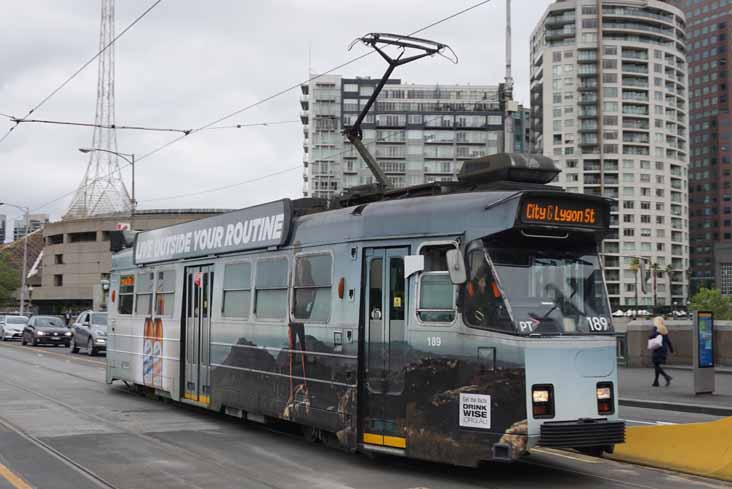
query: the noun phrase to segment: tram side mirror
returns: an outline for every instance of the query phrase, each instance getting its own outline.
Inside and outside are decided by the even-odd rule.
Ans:
[[[448,270],[451,282],[456,285],[463,284],[467,281],[467,277],[463,255],[458,249],[451,249],[446,252],[446,255]]]

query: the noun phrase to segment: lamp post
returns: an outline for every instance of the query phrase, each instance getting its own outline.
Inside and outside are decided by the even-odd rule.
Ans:
[[[132,180],[131,189],[132,193],[131,198],[131,220],[130,227],[134,229],[134,220],[137,202],[135,198],[135,154],[130,154],[118,152],[101,148],[77,148],[81,153],[104,152],[112,154],[122,158],[129,163],[132,169]]]
[[[30,211],[29,207],[25,207],[5,202],[0,202],[0,206],[4,205],[16,208],[24,212],[25,214],[25,227],[24,240],[23,255],[22,272],[21,283],[20,306],[19,311],[20,315],[23,315],[25,310],[25,300],[27,289],[26,281],[27,269],[27,252],[28,236],[30,229]]]

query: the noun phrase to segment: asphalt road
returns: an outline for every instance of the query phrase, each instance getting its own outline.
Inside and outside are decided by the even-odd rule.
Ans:
[[[360,454],[350,454],[308,443],[291,431],[244,422],[221,415],[131,394],[122,386],[109,386],[104,383],[104,359],[70,354],[67,349],[48,347],[22,347],[16,343],[0,343],[0,489],[128,488],[133,489],[203,488],[300,489],[382,488],[395,489],[509,488],[661,488],[665,489],[730,487],[717,481],[555,450],[537,449],[523,461],[515,464],[489,464],[475,470],[381,456],[373,458]],[[703,421],[712,417],[623,407],[621,415],[640,423]]]

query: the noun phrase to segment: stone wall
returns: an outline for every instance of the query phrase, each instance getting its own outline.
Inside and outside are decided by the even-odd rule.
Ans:
[[[638,320],[630,322],[627,326],[626,337],[627,346],[626,363],[628,367],[652,367],[651,352],[647,350],[647,340],[653,328],[652,320]],[[693,334],[691,320],[670,320],[666,323],[675,353],[668,356],[668,364],[691,366],[693,359]],[[715,321],[715,364],[721,366],[732,366],[732,321]]]

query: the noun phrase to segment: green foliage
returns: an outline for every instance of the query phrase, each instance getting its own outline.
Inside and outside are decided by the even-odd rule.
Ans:
[[[712,311],[716,320],[732,320],[732,297],[723,296],[718,289],[701,288],[690,300],[689,305],[689,310],[705,310]]]
[[[14,268],[10,264],[4,255],[0,254],[0,304],[6,304],[13,301],[14,294],[20,285],[20,273]]]

